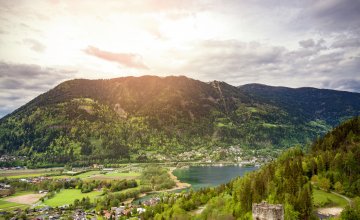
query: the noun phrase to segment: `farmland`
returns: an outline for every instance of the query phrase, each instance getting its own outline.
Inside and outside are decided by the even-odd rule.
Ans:
[[[52,198],[49,199],[45,201],[44,202],[43,204],[54,207],[59,206],[70,204],[72,204],[76,198],[77,199],[81,200],[83,198],[89,197],[92,202],[94,201],[94,198],[101,196],[102,192],[100,191],[94,191],[87,193],[81,193],[81,191],[77,189],[63,189]]]
[[[16,208],[20,208],[23,209],[29,206],[30,202],[34,201],[35,200],[31,200],[31,201],[25,198],[26,199],[19,200],[19,198],[24,198],[24,196],[27,197],[34,195],[38,195],[32,192],[28,191],[20,191],[11,196],[5,198],[1,198],[0,201],[0,211],[3,210],[11,210]],[[36,196],[32,198],[37,198],[37,196]],[[35,199],[36,202],[39,199]]]

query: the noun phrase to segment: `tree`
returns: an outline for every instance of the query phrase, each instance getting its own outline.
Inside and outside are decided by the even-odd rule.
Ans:
[[[352,206],[349,206],[349,205],[345,208],[341,214],[341,219],[344,220],[356,220],[360,219],[360,198],[358,197],[356,197],[353,201]]]
[[[335,183],[334,187],[335,191],[339,193],[343,193],[344,191],[343,185],[339,182],[339,181]]]
[[[285,211],[284,209],[285,213],[284,220],[295,220],[299,219],[299,212],[295,211],[294,207],[290,204],[289,203],[285,203]]]
[[[319,179],[317,175],[313,175],[311,178],[311,182],[315,184],[317,184]]]
[[[324,177],[323,179],[322,177],[319,181],[319,187],[325,191],[329,192],[331,186],[330,184],[330,180]]]

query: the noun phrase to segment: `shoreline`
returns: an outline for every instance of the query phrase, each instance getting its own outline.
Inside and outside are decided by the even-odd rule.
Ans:
[[[153,191],[152,191],[146,194],[160,193],[163,192],[168,192],[176,190],[186,189],[191,187],[191,184],[183,182],[180,181],[173,173],[173,171],[177,168],[175,167],[170,167],[168,173],[170,177],[175,183],[175,187],[168,189]]]
[[[176,190],[186,189],[191,187],[191,184],[182,182],[173,174],[173,171],[177,168],[175,167],[170,167],[168,173],[170,177],[175,183],[175,187],[171,188],[172,189],[167,189],[155,191],[152,191],[145,193],[140,194],[137,198],[138,199],[139,199],[148,195],[161,193],[164,192],[170,192]],[[134,198],[133,198],[131,202],[133,202]]]
[[[177,177],[177,176],[174,175],[173,172],[176,168],[177,167],[171,167],[168,172],[168,175],[169,173],[171,179],[175,182],[176,186],[176,187],[171,190],[184,189],[191,187],[191,184],[185,182],[181,182]]]

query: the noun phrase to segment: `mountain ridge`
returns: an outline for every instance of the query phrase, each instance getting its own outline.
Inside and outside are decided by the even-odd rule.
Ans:
[[[95,160],[108,156],[136,161],[138,157],[156,160],[174,160],[177,154],[203,150],[202,157],[192,153],[186,160],[212,159],[219,160],[225,159],[223,153],[217,151],[217,146],[225,150],[231,145],[246,149],[285,148],[298,144],[306,144],[327,132],[332,127],[349,118],[360,114],[360,94],[356,93],[317,89],[295,89],[287,88],[279,89],[268,86],[250,84],[236,87],[221,81],[204,82],[181,76],[158,77],[154,76],[145,76],[141,77],[126,77],[98,80],[76,79],[63,82],[47,92],[39,96],[0,120],[0,153],[26,155],[32,158],[36,155],[48,154],[49,149],[55,150],[71,146],[68,153],[75,154],[78,161],[89,157]],[[233,161],[238,156],[225,153]],[[208,150],[214,153],[205,155]],[[114,154],[120,149],[121,154]],[[100,151],[109,148],[104,152]]]

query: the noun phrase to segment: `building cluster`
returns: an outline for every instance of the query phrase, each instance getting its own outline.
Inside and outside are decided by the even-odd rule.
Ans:
[[[4,190],[12,188],[11,187],[11,185],[3,183],[0,183],[0,190]]]
[[[131,216],[135,214],[141,214],[145,212],[146,211],[146,207],[150,206],[154,206],[160,202],[160,198],[156,197],[145,201],[142,204],[142,206],[138,205],[130,204],[126,206],[123,205],[118,207],[113,207],[109,210],[103,210],[102,213],[98,213],[101,215],[105,218],[108,219],[118,219],[123,216]]]
[[[51,179],[49,177],[39,176],[39,177],[23,178],[19,179],[20,182],[24,182],[31,183],[35,184],[40,183],[46,180],[47,180]]]
[[[21,156],[5,155],[1,155],[0,158],[0,162],[11,162],[19,160],[25,160],[26,158],[26,156]]]
[[[15,190],[11,187],[12,186],[4,183],[0,183],[0,198],[3,197],[5,197],[11,195],[14,191]]]
[[[150,199],[143,202],[143,205],[148,206],[153,206],[159,203],[160,202],[160,198],[158,197],[154,197]]]
[[[82,209],[78,209],[74,210],[69,209],[69,205],[60,206],[57,208],[53,208],[49,206],[44,206],[36,208],[32,208],[25,210],[17,209],[12,211],[13,216],[12,220],[19,219],[19,216],[22,216],[22,214],[26,214],[27,218],[37,220],[43,220],[47,219],[52,220],[63,219],[64,217],[68,217],[75,220],[84,220],[91,219],[95,220],[98,216],[102,216],[106,219],[119,219],[124,216],[128,217],[143,213],[146,211],[146,207],[154,206],[160,202],[160,198],[156,197],[145,201],[141,205],[129,204],[125,206],[123,203],[121,206],[116,207],[112,207],[108,210],[104,210],[97,212],[93,209],[94,210],[87,211]],[[0,213],[1,214],[7,214],[5,213]]]

